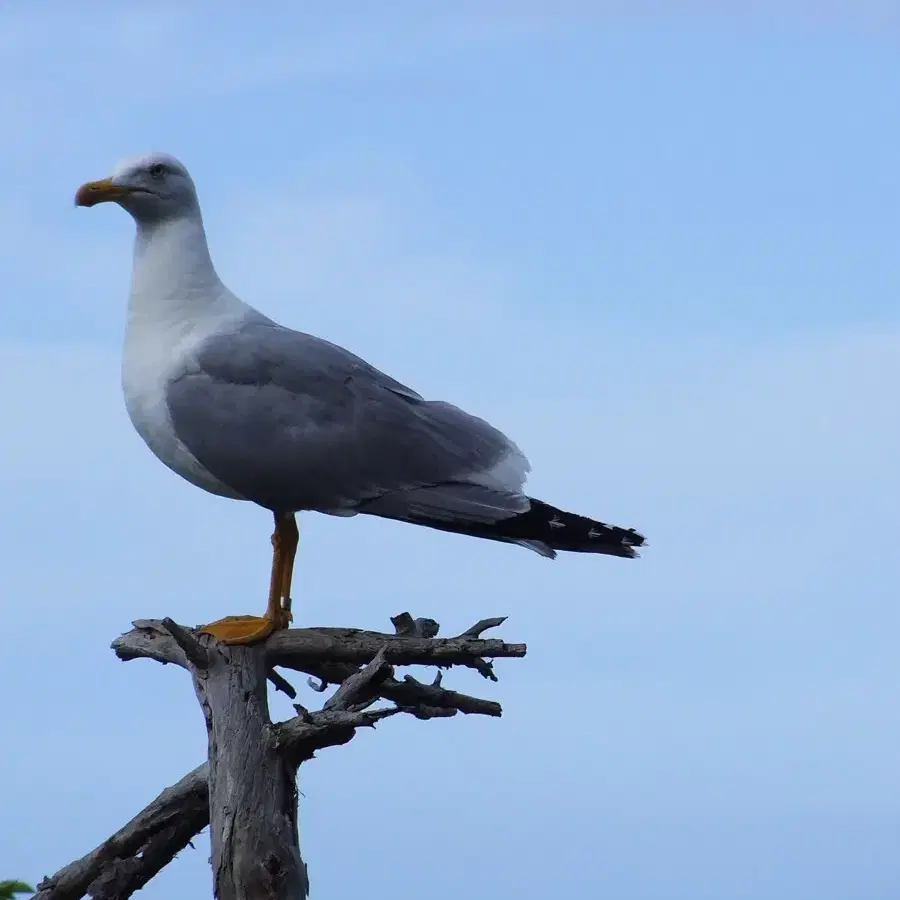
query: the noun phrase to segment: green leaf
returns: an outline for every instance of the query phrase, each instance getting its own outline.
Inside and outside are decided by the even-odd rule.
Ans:
[[[36,890],[29,885],[23,882],[14,880],[8,880],[6,881],[0,881],[0,900],[13,900],[14,895],[25,893],[33,894]]]

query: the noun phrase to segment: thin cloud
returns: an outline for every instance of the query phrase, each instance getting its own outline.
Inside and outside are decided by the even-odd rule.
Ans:
[[[632,23],[641,26],[752,26],[759,29],[850,29],[889,40],[900,17],[900,7],[890,0],[772,0],[721,2],[713,0],[563,0],[551,6],[541,0],[467,0],[446,11],[407,2],[393,5],[390,13],[353,3],[336,13],[307,11],[285,5],[275,32],[259,23],[248,24],[241,11],[222,9],[213,17],[202,3],[166,4],[136,10],[97,3],[94,15],[59,4],[42,5],[41,9],[15,4],[0,10],[0,73],[4,73],[0,107],[23,115],[29,110],[19,103],[23,86],[43,94],[53,110],[66,112],[59,98],[74,87],[91,91],[91,106],[106,97],[120,103],[180,102],[187,98],[219,97],[267,86],[358,80],[380,73],[432,67],[436,58],[448,61],[446,54],[546,40]]]
[[[249,171],[243,145],[208,139],[193,145],[216,261],[235,290],[284,322],[338,339],[424,392],[459,403],[504,427],[532,456],[534,494],[647,531],[651,545],[638,563],[570,557],[551,563],[523,551],[383,521],[306,516],[302,519],[296,608],[305,622],[382,626],[401,608],[439,617],[449,634],[488,614],[510,614],[508,638],[530,644],[524,666],[505,665],[490,693],[505,704],[503,722],[393,723],[348,751],[325,754],[301,774],[303,843],[315,883],[330,896],[353,896],[390,853],[397,835],[380,829],[347,868],[332,845],[362,793],[371,807],[434,826],[408,835],[410,876],[397,890],[413,897],[437,845],[473,861],[485,893],[592,895],[666,897],[674,883],[699,900],[735,894],[735,873],[768,868],[776,889],[737,885],[739,896],[860,896],[859,875],[893,878],[892,848],[874,854],[896,830],[888,800],[896,796],[895,652],[900,433],[892,387],[900,379],[897,325],[864,326],[872,309],[842,285],[851,313],[825,331],[817,302],[781,280],[788,270],[804,283],[811,249],[786,245],[784,267],[761,254],[748,262],[741,232],[730,260],[753,270],[743,303],[768,293],[793,311],[790,328],[770,305],[774,338],[744,332],[726,272],[691,281],[714,251],[681,258],[659,231],[631,229],[636,266],[666,258],[661,304],[675,308],[660,326],[655,307],[635,305],[627,278],[610,291],[553,290],[573,260],[560,244],[542,254],[468,244],[441,210],[453,186],[432,172],[431,197],[419,196],[416,178],[350,155],[318,170],[288,147],[268,159],[279,171]],[[10,43],[0,100],[10,137],[0,152],[9,179],[0,235],[7,251],[0,412],[8,436],[0,445],[0,543],[6,549],[0,581],[10,642],[0,664],[9,684],[29,672],[29,690],[7,696],[6,712],[24,734],[66,735],[64,766],[55,741],[10,741],[2,794],[18,812],[0,842],[21,876],[37,878],[87,851],[204,755],[205,728],[183,671],[114,660],[107,643],[135,617],[170,614],[189,624],[262,607],[267,580],[269,519],[264,511],[192,490],[153,458],[127,421],[118,378],[132,226],[119,209],[75,213],[71,190],[156,129],[182,134],[159,110],[193,111],[197,95],[225,88],[240,118],[242,85],[353,78],[411,63],[441,70],[447,46],[484,50],[547,39],[549,17],[581,30],[578,5],[529,6],[484,2],[454,7],[460,36],[420,17],[395,28],[410,6],[397,5],[367,38],[368,19],[288,20],[268,62],[251,15],[220,20],[209,51],[198,42],[199,6],[127,15],[101,3],[67,12],[4,7]],[[206,843],[144,889],[149,898],[209,891]],[[681,319],[678,305],[694,283],[715,294],[726,328]],[[848,253],[868,296],[891,293],[893,270]],[[311,76],[298,76],[288,55],[303,23],[302,49],[331,29]],[[564,721],[567,741],[534,741],[535,720]],[[629,14],[596,3],[586,29],[627,21]],[[49,806],[80,810],[79,830],[46,821]],[[682,223],[701,244],[722,221],[698,217]],[[882,224],[863,203],[854,219],[867,240]],[[765,3],[775,21],[798,20],[800,5]],[[460,146],[501,139],[485,117],[484,133],[460,135]],[[538,833],[548,837],[542,862],[521,866]],[[851,148],[839,175],[846,183],[866,160]],[[559,647],[577,691],[560,696]],[[581,248],[587,273],[615,253]],[[453,674],[453,688],[482,691],[477,675]],[[580,234],[578,215],[560,217],[562,239]],[[52,663],[35,669],[36,645],[54,647]],[[232,59],[248,66],[220,83],[218,70]],[[442,815],[434,819],[435,771],[441,772]],[[477,828],[453,811],[483,809]],[[749,230],[760,227],[759,210],[741,210]],[[522,303],[531,278],[541,282],[527,310]],[[403,129],[389,136],[403,161]],[[372,98],[390,115],[395,96]],[[818,207],[797,210],[798,230]],[[631,318],[609,322],[617,302]],[[485,166],[484,202],[493,200]],[[484,805],[485,784],[498,803]]]

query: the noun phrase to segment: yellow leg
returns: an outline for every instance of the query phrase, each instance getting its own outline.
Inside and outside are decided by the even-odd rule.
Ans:
[[[281,581],[279,595],[283,625],[282,627],[288,628],[293,619],[291,609],[292,601],[291,596],[292,578],[295,558],[299,540],[299,531],[294,514],[285,514],[283,522],[283,526],[280,537],[282,550],[282,560]]]
[[[274,631],[289,627],[292,617],[290,610],[290,591],[293,567],[299,536],[294,513],[275,513],[275,529],[272,536],[273,553],[269,595],[266,613],[263,617],[253,616],[228,616],[202,627],[200,633],[209,634],[224,644],[250,644],[263,640]]]

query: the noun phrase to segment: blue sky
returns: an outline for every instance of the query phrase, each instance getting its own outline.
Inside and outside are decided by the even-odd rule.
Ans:
[[[201,6],[6,3],[0,15],[3,292],[0,315],[2,547],[7,643],[0,665],[5,694],[0,796],[16,815],[0,821],[0,875],[36,880],[93,847],[205,755],[203,721],[184,673],[148,663],[119,664],[107,646],[134,618],[169,615],[189,624],[262,608],[268,575],[268,514],[198,492],[156,463],[127,423],[117,371],[130,266],[131,222],[119,209],[74,210],[73,191],[126,155],[157,148],[179,155],[196,177],[218,270],[239,295],[285,323],[338,341],[427,395],[451,400],[503,427],[531,457],[533,495],[643,531],[651,543],[640,562],[566,556],[552,563],[520,550],[380,521],[303,517],[294,600],[302,623],[380,627],[404,608],[458,631],[485,615],[510,614],[504,636],[530,644],[526,661],[501,663],[496,687],[454,672],[447,683],[501,700],[503,720],[391,721],[302,769],[301,833],[315,898],[351,896],[389,876],[394,898],[456,898],[466,877],[479,897],[609,896],[629,900],[878,900],[898,895],[900,808],[897,631],[900,424],[895,386],[900,378],[900,168],[900,63],[895,2],[482,3],[346,5],[334,13],[277,2],[267,20],[236,5]],[[149,898],[204,896],[211,886],[204,837],[143,892]],[[377,814],[384,829],[347,829]]]

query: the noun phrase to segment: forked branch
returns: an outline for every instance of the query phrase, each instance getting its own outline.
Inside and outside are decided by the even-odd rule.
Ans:
[[[440,672],[431,684],[407,675],[397,678],[395,665],[467,666],[495,679],[489,658],[525,656],[526,646],[481,638],[482,631],[502,624],[503,618],[485,619],[453,638],[437,638],[438,622],[404,613],[393,618],[395,634],[343,628],[308,628],[279,632],[258,648],[227,648],[168,619],[139,621],[112,644],[120,659],[148,658],[181,666],[191,672],[210,730],[210,763],[236,772],[232,731],[246,744],[248,735],[257,734],[260,750],[274,751],[285,767],[284,774],[272,775],[280,783],[320,748],[348,743],[358,729],[403,712],[424,719],[462,714],[502,715],[499,703],[444,689]],[[39,884],[35,900],[78,900],[88,894],[96,900],[124,900],[138,890],[210,823],[210,764],[204,763],[159,795],[125,826],[80,860],[71,863]],[[263,865],[249,866],[229,832],[228,808],[213,786],[213,821],[219,823],[212,836],[215,889],[224,900],[249,894],[277,898],[308,891],[305,866],[296,853],[296,833],[272,837],[275,845]],[[320,690],[338,686],[318,712],[296,704],[296,716],[282,723],[269,723],[265,695],[265,678],[293,699],[297,692],[274,666],[296,669],[318,679]],[[295,797],[291,792],[281,798],[280,816],[287,822],[296,814]],[[238,687],[243,699],[238,708],[228,700]],[[257,698],[247,712],[247,691]],[[249,729],[235,718],[250,717]],[[382,700],[391,705],[373,708]],[[243,798],[230,796],[231,804]]]

